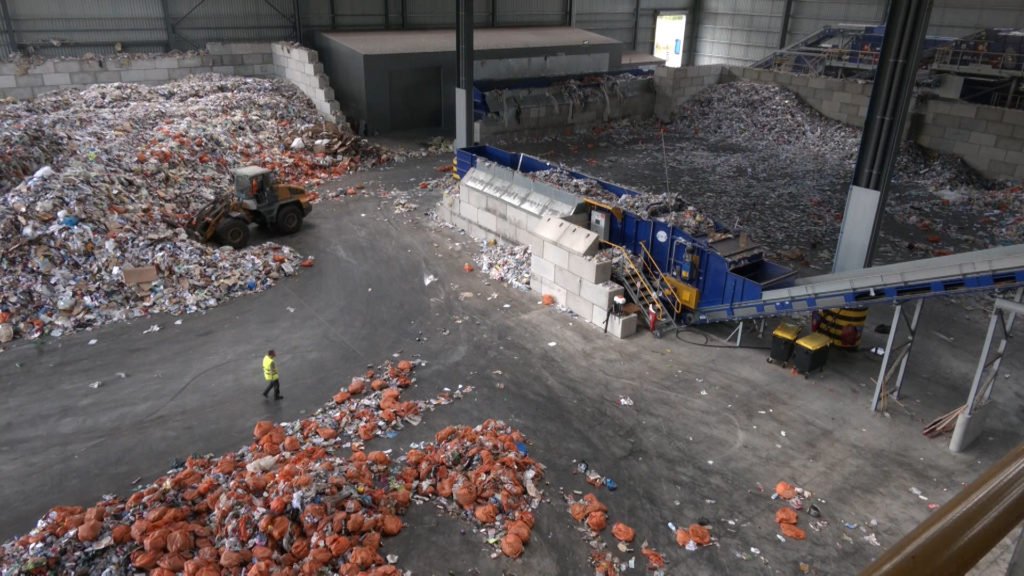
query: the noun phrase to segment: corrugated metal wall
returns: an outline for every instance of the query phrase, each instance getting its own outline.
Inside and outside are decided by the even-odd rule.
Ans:
[[[46,56],[73,56],[88,52],[109,53],[119,41],[127,52],[201,48],[209,41],[262,41],[295,39],[295,6],[299,11],[306,42],[317,29],[422,29],[454,26],[454,1],[445,0],[0,0],[1,9],[5,4],[18,46]],[[620,40],[628,48],[649,54],[652,49],[656,15],[660,11],[690,11],[693,0],[475,0],[476,26],[535,26],[566,25],[570,20],[570,5],[577,26]],[[703,0],[698,31],[697,63],[751,64],[778,46],[786,0]],[[1019,0],[935,0],[930,34],[961,37],[984,27],[1024,27],[1024,4]],[[787,44],[794,42],[827,25],[842,23],[878,24],[882,21],[887,0],[793,0]],[[0,9],[0,55],[7,53],[11,44],[3,13]]]
[[[834,0],[800,0],[793,3],[790,27],[786,43],[788,45],[799,41],[828,25],[843,23],[873,25],[878,24],[883,20],[886,4],[884,0],[857,0],[842,2]]]
[[[112,52],[114,43],[121,42],[129,51],[159,51],[165,49],[165,30],[159,0],[126,1],[122,0],[80,0],[73,2],[44,2],[36,0],[7,0],[11,23],[20,46],[47,56],[63,56],[80,55],[87,52]]]
[[[930,33],[936,35],[962,37],[980,29],[998,27],[1024,29],[1024,3],[1020,0],[985,0],[971,3],[964,0],[935,0],[929,29]]]
[[[175,48],[201,48],[211,41],[237,42],[250,41],[267,41],[294,38],[295,29],[294,18],[294,6],[292,0],[232,0],[228,2],[221,0],[208,0],[201,2],[194,0],[163,0],[167,3],[170,19],[174,24]]]
[[[576,26],[616,39],[623,43],[627,49],[650,54],[653,50],[656,16],[660,11],[671,12],[689,11],[692,6],[692,0],[640,0],[638,4],[637,0],[575,0],[576,8]]]
[[[5,0],[19,46],[45,56],[76,56],[88,53],[113,53],[118,42],[125,51],[162,51],[168,48],[183,50],[202,48],[208,41],[262,41],[295,38],[293,0],[80,0],[56,2],[45,2],[37,0]]]
[[[699,26],[696,55],[698,64],[719,63],[742,65],[761,59],[778,47],[785,5],[785,0],[706,0],[703,5]]]
[[[576,0],[576,26],[618,40],[631,49],[633,45],[635,25],[636,2],[632,0]]]
[[[16,51],[16,46],[15,39],[10,30],[10,16],[6,2],[4,0],[0,0],[0,60],[6,55]]]
[[[706,0],[698,38],[698,63],[749,64],[759,59],[778,46],[785,0]],[[995,27],[1024,28],[1024,4],[1019,0],[935,0],[929,30],[930,35],[962,37],[984,28]],[[885,19],[886,0],[792,0],[791,18],[786,44],[792,44],[826,26],[844,23],[872,25],[879,24]]]

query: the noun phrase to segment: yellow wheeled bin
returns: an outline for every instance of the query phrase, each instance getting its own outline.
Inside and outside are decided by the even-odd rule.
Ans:
[[[831,342],[829,337],[820,333],[813,333],[796,340],[794,349],[793,362],[796,372],[806,375],[816,370],[823,370],[828,358],[828,352]]]
[[[788,323],[781,323],[773,332],[770,353],[767,359],[768,364],[777,363],[785,367],[791,359],[793,352],[795,343],[802,329],[801,326]]]

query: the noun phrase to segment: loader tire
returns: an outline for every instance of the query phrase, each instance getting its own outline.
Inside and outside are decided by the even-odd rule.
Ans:
[[[288,204],[279,208],[274,225],[274,229],[278,234],[285,235],[293,234],[299,231],[302,227],[303,215],[302,210],[298,205],[294,204]]]
[[[226,218],[221,221],[217,228],[217,239],[221,244],[230,246],[236,249],[241,249],[248,245],[250,233],[248,223],[238,218]]]

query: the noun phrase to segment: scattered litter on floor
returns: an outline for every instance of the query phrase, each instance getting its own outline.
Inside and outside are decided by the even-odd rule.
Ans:
[[[109,494],[92,507],[58,506],[46,514],[29,534],[5,542],[0,550],[0,573],[70,573],[103,575],[141,571],[161,576],[178,573],[205,576],[227,573],[248,575],[341,573],[389,576],[408,574],[395,566],[399,557],[383,553],[384,540],[407,529],[401,518],[411,505],[432,504],[479,527],[500,553],[513,558],[521,555],[534,527],[533,511],[543,498],[535,484],[544,468],[516,448],[527,441],[521,433],[501,421],[489,420],[475,427],[449,426],[399,456],[388,450],[365,450],[363,442],[400,428],[403,421],[472,390],[468,387],[424,401],[400,401],[401,390],[413,384],[413,361],[383,364],[356,378],[310,418],[277,424],[262,420],[253,427],[253,444],[219,457],[194,455],[174,466],[168,473],[124,499]]]

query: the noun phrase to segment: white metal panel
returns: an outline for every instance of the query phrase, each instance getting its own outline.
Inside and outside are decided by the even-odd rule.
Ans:
[[[576,196],[562,189],[532,178],[527,175],[497,164],[481,160],[474,168],[468,171],[461,181],[460,185],[500,199],[509,204],[517,207],[537,216],[551,216],[560,217],[573,214],[580,202]]]

